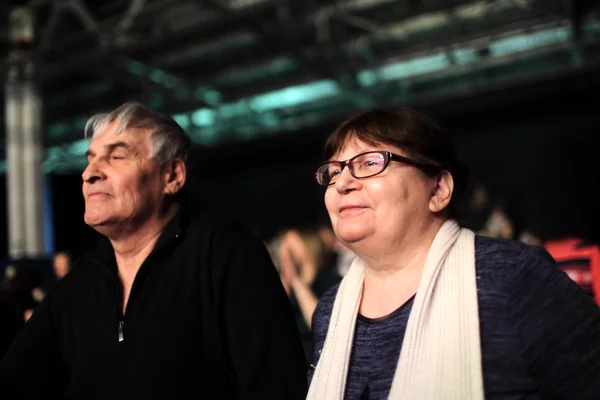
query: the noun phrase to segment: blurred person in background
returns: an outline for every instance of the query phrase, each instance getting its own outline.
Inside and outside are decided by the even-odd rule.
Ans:
[[[543,246],[543,242],[539,235],[533,231],[529,229],[524,229],[519,235],[518,240],[528,245],[541,247]]]
[[[60,251],[55,254],[53,258],[53,271],[57,280],[61,279],[70,271],[72,264],[72,257],[70,253],[66,251]]]
[[[512,220],[505,211],[504,207],[500,205],[496,205],[493,209],[482,230],[476,232],[480,235],[494,238],[507,239],[513,239],[514,235],[514,224]]]
[[[5,299],[8,303],[12,304],[12,308],[20,314],[23,321],[26,321],[30,309],[34,309],[37,304],[32,294],[36,282],[33,271],[27,260],[19,260],[8,265],[4,271],[4,278],[1,286],[1,290]]]
[[[50,290],[58,280],[62,279],[70,270],[72,262],[72,258],[69,252],[61,251],[55,254],[52,258],[52,275],[45,280],[42,284],[34,288],[31,293],[33,298],[36,302],[36,306],[43,301],[44,297],[48,294]],[[35,308],[31,308],[25,311],[25,321],[27,321],[32,315]]]
[[[22,328],[24,324],[24,320],[22,315],[19,311],[15,304],[10,301],[3,292],[4,291],[0,290],[0,359],[1,359],[9,345],[11,344],[15,337]],[[2,394],[2,390],[0,387],[0,394]]]
[[[180,399],[192,396],[211,399],[302,399],[306,393],[306,363],[289,303],[264,244],[233,216],[198,213],[184,198],[190,142],[182,129],[173,119],[138,103],[127,103],[108,113],[92,117],[85,129],[91,136],[82,188],[85,204],[85,222],[105,237],[93,251],[80,258],[67,276],[60,280],[37,308],[0,363],[0,386],[3,398],[17,399],[63,398],[76,399]]]
[[[2,358],[6,350],[11,343],[22,328],[24,323],[23,311],[14,295],[14,279],[17,272],[14,265],[8,265],[4,271],[4,275],[0,289],[0,359]],[[2,395],[2,390],[0,387],[0,395]]]
[[[466,227],[476,232],[482,231],[491,215],[494,207],[494,204],[484,184],[480,182],[476,182],[466,203],[460,213],[461,215],[461,219]]]
[[[328,290],[340,282],[341,278],[337,272],[329,251],[316,232],[291,229],[282,234],[280,246],[278,250],[282,284],[290,297],[304,349],[307,361],[311,363],[313,346],[311,329],[312,317],[319,298]]]
[[[356,256],[353,251],[344,245],[336,236],[329,221],[320,225],[317,233],[333,257],[332,264],[334,262],[338,273],[341,277],[345,276]]]
[[[452,141],[435,123],[419,112],[407,108],[368,110],[342,123],[330,136],[325,147],[325,163],[317,169],[317,181],[326,188],[324,198],[335,233],[358,257],[340,284],[322,296],[313,317],[316,368],[309,370],[310,385],[308,399],[462,399],[552,398],[557,399],[598,399],[600,386],[600,310],[586,294],[558,268],[546,250],[517,242],[479,236],[455,223],[454,202],[464,187],[466,170],[457,158]]]

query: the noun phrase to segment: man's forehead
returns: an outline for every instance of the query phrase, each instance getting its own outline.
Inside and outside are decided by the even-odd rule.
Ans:
[[[123,145],[124,144],[132,149],[141,150],[147,146],[147,144],[143,133],[135,129],[125,129],[120,132],[118,132],[109,125],[104,129],[92,137],[89,146],[90,149],[103,148],[112,148],[119,144]],[[119,147],[125,147],[124,145]]]

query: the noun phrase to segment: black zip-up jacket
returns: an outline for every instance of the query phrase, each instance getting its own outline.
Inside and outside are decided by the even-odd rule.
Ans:
[[[306,395],[306,364],[289,302],[266,249],[260,240],[233,217],[225,215],[179,215],[165,229],[152,252],[141,266],[135,278],[124,316],[121,311],[122,293],[113,250],[108,240],[102,240],[94,251],[78,260],[69,274],[56,284],[10,347],[0,365],[0,398],[5,399],[143,399],[304,399]]]

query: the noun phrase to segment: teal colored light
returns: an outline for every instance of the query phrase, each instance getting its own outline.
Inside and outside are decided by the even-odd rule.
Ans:
[[[248,102],[244,99],[231,103],[224,104],[218,108],[218,112],[220,117],[226,119],[233,118],[245,115],[250,112]]]
[[[202,87],[195,89],[193,95],[195,99],[200,101],[204,101],[204,93],[206,90],[206,88]]]
[[[65,154],[64,150],[60,147],[54,147],[46,150],[45,155],[45,159],[42,164],[42,168],[45,173],[49,173],[56,169],[56,165],[61,161],[61,159],[65,158]]]
[[[164,76],[162,77],[162,81],[163,85],[171,89],[176,88],[180,85],[179,81],[180,80],[175,77],[167,74],[163,72]]]
[[[129,61],[127,62],[126,63],[126,69],[133,74],[138,75],[142,75],[144,71],[144,65],[136,61]]]
[[[370,70],[366,70],[359,72],[357,75],[357,80],[359,84],[363,87],[369,87],[375,85],[378,81],[376,73]]]
[[[319,100],[326,103],[330,97],[342,95],[342,90],[335,81],[321,80],[260,94],[223,104],[222,94],[210,87],[201,87],[194,91],[184,86],[175,86],[176,90],[187,89],[189,94],[211,105],[214,109],[203,107],[186,114],[177,114],[173,116],[184,129],[188,130],[194,142],[209,145],[215,144],[234,135],[243,138],[254,136],[261,132],[273,131],[282,132],[295,129],[300,126],[314,122],[320,114],[305,114],[286,117],[275,112],[277,110]],[[472,48],[460,48],[430,56],[391,64],[359,72],[356,77],[361,86],[367,88],[391,80],[396,80],[440,70],[450,66],[450,60],[459,65],[474,63],[480,59],[476,50]],[[554,28],[549,30],[497,40],[489,46],[491,56],[500,56],[514,54],[536,48],[569,41],[571,33],[570,28]],[[48,172],[65,170],[76,167],[85,166],[85,159],[83,155],[87,149],[87,141],[78,141],[72,144],[54,147],[47,150],[44,165],[44,171]],[[80,134],[85,120],[80,118],[54,124],[48,127],[48,136],[54,138]],[[147,74],[152,71],[138,63],[132,62],[127,64],[132,73]],[[269,71],[296,67],[288,60],[279,60],[271,65]],[[159,109],[164,108],[165,98],[157,94],[148,102],[151,107]],[[155,79],[163,79],[168,85],[175,84],[176,79],[164,73],[155,72]],[[600,32],[600,23],[585,23],[584,30],[589,33]],[[0,172],[6,172],[6,161],[0,161]],[[364,101],[367,105],[370,99],[358,97],[353,101]],[[259,67],[255,72],[260,77]],[[375,93],[375,87],[369,93]],[[249,126],[248,121],[254,121]]]
[[[583,30],[587,33],[596,33],[600,32],[600,22],[596,21],[592,21],[584,25]]]
[[[465,64],[477,62],[480,58],[476,50],[472,48],[464,48],[462,49],[456,49],[451,52],[452,56],[456,64],[460,65]]]
[[[156,109],[160,109],[163,108],[164,104],[164,99],[161,95],[155,94],[148,102],[149,106]]]
[[[369,87],[374,85],[381,81],[386,81],[397,80],[442,70],[450,66],[450,62],[446,54],[440,53],[435,55],[418,58],[411,60],[389,64],[374,70],[364,70],[358,73],[357,80],[362,87]]]
[[[187,130],[191,124],[190,119],[188,115],[183,113],[181,114],[176,114],[171,117],[181,126],[183,130]]]
[[[275,128],[279,126],[280,122],[279,118],[276,114],[272,112],[270,112],[260,115],[259,120],[261,124],[265,127],[270,128]]]
[[[215,120],[215,112],[212,110],[203,108],[199,109],[192,113],[191,118],[191,122],[195,125],[201,127],[205,127],[213,124]]]
[[[321,99],[339,94],[340,90],[337,83],[332,80],[321,80],[314,82],[308,83],[270,92],[256,96],[250,99],[250,108],[255,111],[260,112],[294,106],[304,103]]]
[[[290,59],[276,59],[266,66],[261,69],[268,74],[279,74],[295,68],[296,66],[295,62]]]
[[[540,47],[567,41],[570,33],[570,29],[562,27],[554,29],[503,39],[501,39],[490,44],[489,48],[491,56],[501,56],[521,52]]]
[[[53,147],[46,150],[46,161],[51,162],[55,162],[60,160],[61,156],[61,147]]]
[[[192,139],[193,141],[201,144],[210,145],[217,143],[219,138],[218,131],[215,126],[209,126],[200,129],[196,134],[192,135]]]
[[[254,67],[237,70],[226,73],[217,79],[217,82],[221,84],[241,84],[282,74],[282,73],[290,71],[296,68],[296,64],[292,60],[284,58],[280,58],[265,64],[261,64]]]
[[[6,173],[7,167],[7,162],[4,160],[0,160],[0,173]]]
[[[150,73],[149,77],[151,80],[157,83],[164,84],[166,80],[167,76],[165,72],[161,70],[157,69],[155,69]]]
[[[82,133],[88,120],[88,118],[83,118],[79,117],[81,118],[76,118],[74,122],[74,127],[76,131],[81,131]]]
[[[84,153],[87,151],[89,142],[86,138],[70,144],[61,145],[46,149],[45,154],[45,158],[42,165],[42,169],[44,173],[58,172],[63,171],[83,171],[87,164],[87,160]]]
[[[236,136],[248,139],[252,137],[256,134],[257,129],[255,126],[251,125],[244,125],[236,128]]]
[[[89,140],[87,139],[81,139],[77,141],[70,144],[68,148],[68,152],[72,155],[75,156],[79,156],[84,155],[87,151],[89,147]]]
[[[215,90],[207,90],[205,94],[205,100],[208,104],[215,105],[216,105],[221,102],[222,98],[222,94]]]
[[[222,99],[221,93],[213,89],[208,88],[204,87],[201,87],[194,90],[194,98],[200,101],[206,102],[211,105],[216,105],[220,103]]]
[[[378,77],[383,80],[396,80],[441,70],[447,68],[450,64],[446,55],[442,53],[434,55],[392,64],[385,66],[377,70]]]

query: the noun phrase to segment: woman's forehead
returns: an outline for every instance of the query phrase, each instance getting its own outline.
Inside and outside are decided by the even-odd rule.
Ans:
[[[329,161],[345,159],[349,159],[358,154],[370,151],[390,151],[404,156],[404,152],[395,146],[381,142],[369,143],[359,139],[355,136],[350,136],[338,150],[332,156]]]

